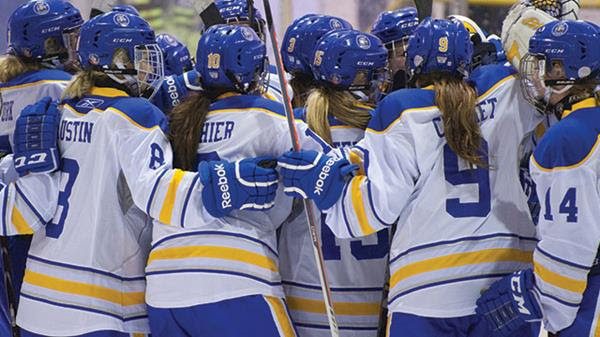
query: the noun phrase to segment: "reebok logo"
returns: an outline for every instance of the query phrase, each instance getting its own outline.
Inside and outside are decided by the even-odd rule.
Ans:
[[[520,272],[511,277],[511,288],[513,291],[512,295],[514,300],[516,301],[518,309],[522,314],[531,315],[531,313],[525,306],[525,300],[522,295],[522,291],[520,287]]]
[[[171,104],[173,108],[174,107],[180,104],[179,95],[175,81],[174,77],[171,76],[166,78],[166,82],[168,87],[167,91],[171,100]]]
[[[231,196],[229,189],[228,180],[226,176],[226,172],[223,164],[217,164],[214,168],[218,177],[218,181],[217,183],[219,188],[221,192],[221,208],[224,209],[232,207]]]
[[[326,163],[321,170],[321,171],[318,176],[318,180],[316,181],[313,193],[320,196],[323,191],[324,181],[329,175],[331,170],[331,166],[335,164],[337,160],[333,158],[330,158]]]

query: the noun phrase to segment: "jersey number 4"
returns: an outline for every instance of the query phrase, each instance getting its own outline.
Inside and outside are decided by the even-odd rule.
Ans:
[[[478,201],[463,202],[458,198],[450,198],[446,199],[446,209],[447,213],[456,218],[469,217],[484,217],[488,215],[491,207],[489,170],[488,149],[488,144],[483,138],[481,146],[483,155],[482,160],[487,167],[477,167],[460,170],[459,165],[459,158],[454,151],[450,148],[447,143],[444,147],[444,172],[446,181],[457,188],[473,188],[472,186],[476,184],[478,188]]]

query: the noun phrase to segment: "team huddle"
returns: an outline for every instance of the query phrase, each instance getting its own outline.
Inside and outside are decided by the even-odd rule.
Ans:
[[[488,33],[470,18],[454,14],[446,19],[420,18],[414,7],[382,12],[368,33],[357,30],[344,18],[310,13],[295,20],[286,30],[280,49],[285,76],[267,56],[268,27],[262,14],[248,0],[216,0],[214,4],[225,24],[215,24],[200,31],[195,60],[181,42],[167,34],[156,34],[133,6],[117,6],[84,22],[80,11],[66,0],[31,0],[15,10],[8,23],[9,49],[0,59],[0,151],[0,208],[2,259],[0,336],[58,336],[113,337],[137,336],[268,337],[290,336],[395,337],[538,337],[541,327],[560,337],[600,336],[600,282],[598,260],[600,237],[600,150],[596,149],[600,138],[600,26],[577,18],[579,3],[574,0],[547,1],[523,0],[512,7],[504,22],[501,37]],[[331,320],[322,289],[329,293],[337,324]],[[321,242],[315,260],[311,230],[314,226]],[[295,122],[285,115],[288,89]],[[307,206],[316,213],[310,225],[304,211]],[[290,138],[290,125],[297,129],[297,141]],[[323,268],[329,284],[320,279]]]

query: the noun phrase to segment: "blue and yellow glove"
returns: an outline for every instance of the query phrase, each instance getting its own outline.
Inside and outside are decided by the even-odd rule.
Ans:
[[[57,139],[60,116],[57,103],[52,101],[51,97],[45,97],[36,103],[25,107],[16,121],[15,129],[13,137],[14,166],[19,175],[22,176],[32,173],[38,173],[51,172],[57,170],[59,166],[59,156]]]
[[[531,269],[527,269],[516,272],[497,281],[486,291],[482,295],[477,301],[476,313],[487,321],[493,333],[493,337],[498,336],[506,337],[511,336],[518,330],[527,324],[542,320],[542,313],[539,301],[533,291],[535,277]]]
[[[204,161],[200,163],[198,169],[203,186],[202,193],[203,204],[208,213],[217,218],[227,216],[232,210],[267,210],[274,206],[274,201],[278,184],[278,174],[276,170],[276,159],[272,157],[258,157],[245,159],[233,163],[226,161]]]
[[[289,151],[282,155],[278,160],[278,164],[281,168],[281,173],[283,178],[284,190],[286,195],[298,198],[307,198],[313,200],[319,209],[325,210],[333,206],[340,197],[347,180],[353,171],[357,170],[359,166],[351,164],[347,159],[342,157],[338,158],[332,157],[316,151]]]

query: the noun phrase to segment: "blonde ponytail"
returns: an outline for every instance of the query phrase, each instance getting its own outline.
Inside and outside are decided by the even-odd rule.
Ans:
[[[450,148],[460,157],[472,165],[476,165],[480,167],[487,167],[487,165],[483,160],[480,148],[482,135],[475,111],[477,102],[477,94],[474,88],[461,78],[440,74],[428,75],[433,83],[435,92],[435,102],[442,115],[445,137]]]
[[[346,125],[365,130],[370,120],[372,107],[359,104],[357,99],[348,91],[343,91],[321,86],[311,91],[306,102],[306,120],[309,128],[331,145],[332,145],[331,127],[329,123],[329,115],[334,117]]]
[[[5,83],[18,76],[27,72],[34,71],[42,69],[42,65],[37,62],[24,62],[16,56],[10,54],[0,57],[0,83]]]

